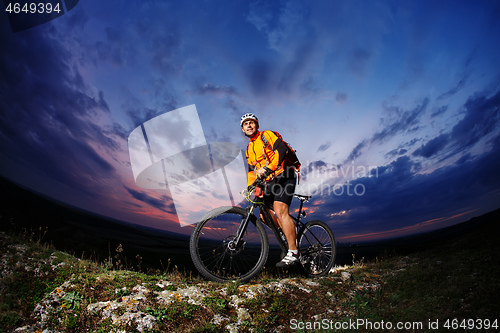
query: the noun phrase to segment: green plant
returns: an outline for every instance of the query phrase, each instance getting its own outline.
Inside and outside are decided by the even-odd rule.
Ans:
[[[125,289],[120,289],[115,292],[115,293],[117,297],[121,297],[130,295],[132,293],[129,290]]]
[[[63,302],[62,306],[73,310],[78,309],[80,309],[80,305],[83,300],[78,291],[74,292],[69,292],[65,294],[63,298],[62,297]]]
[[[357,311],[358,314],[363,310],[367,308],[368,304],[370,303],[371,297],[370,295],[360,294],[356,294],[349,303],[349,306],[353,308]]]
[[[242,283],[238,281],[234,281],[227,283],[227,294],[229,295],[233,295],[238,294],[239,290],[238,287],[243,284]]]
[[[63,322],[64,327],[68,329],[73,329],[77,327],[78,325],[78,318],[79,318],[77,314],[69,314],[71,315],[67,315]]]
[[[192,318],[193,316],[193,312],[200,309],[200,306],[193,304],[191,304],[187,303],[181,311],[181,316],[185,318]]]
[[[207,305],[213,312],[219,312],[223,310],[225,310],[228,305],[228,304],[227,300],[213,296],[208,296],[203,299],[203,303]]]
[[[291,303],[289,299],[287,299],[283,294],[279,294],[274,297],[274,298],[269,308],[270,312],[277,312],[287,314],[289,314],[290,310]]]
[[[262,304],[264,304],[266,303],[262,300],[255,297],[254,298],[250,298],[246,300],[245,300],[243,304],[251,311],[258,311]]]
[[[101,322],[97,331],[97,333],[107,333],[111,331],[112,325],[112,321],[109,317]]]
[[[195,327],[191,332],[192,333],[217,333],[221,331],[221,329],[217,326],[215,324],[208,322],[210,323],[207,323],[203,326],[199,327]]]
[[[169,316],[169,310],[167,309],[153,309],[150,307],[146,307],[145,310],[145,312],[151,315],[157,319],[159,321],[167,320],[169,321],[173,321],[173,318]]]

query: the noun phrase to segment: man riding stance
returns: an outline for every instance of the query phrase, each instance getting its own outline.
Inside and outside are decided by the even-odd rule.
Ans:
[[[289,215],[289,208],[294,194],[296,182],[296,171],[293,165],[287,165],[288,160],[286,158],[288,147],[286,143],[273,131],[266,131],[260,132],[258,119],[254,114],[248,113],[241,117],[240,125],[244,134],[249,138],[250,142],[247,147],[246,153],[246,157],[248,161],[248,185],[252,184],[257,178],[265,178],[267,185],[263,194],[260,187],[255,188],[255,193],[257,197],[261,197],[269,208],[273,210],[277,217],[274,221],[282,230],[287,240],[288,246],[288,254],[275,266],[280,267],[285,267],[294,264],[299,261],[299,256],[296,241],[296,230],[294,222]]]

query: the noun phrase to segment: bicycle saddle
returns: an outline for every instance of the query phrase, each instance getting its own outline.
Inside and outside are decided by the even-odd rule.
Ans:
[[[308,201],[312,196],[301,195],[299,194],[295,194],[293,195],[299,199],[299,200],[304,201]]]

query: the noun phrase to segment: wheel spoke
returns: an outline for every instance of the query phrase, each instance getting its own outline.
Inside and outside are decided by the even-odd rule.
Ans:
[[[299,249],[301,256],[302,267],[306,274],[310,276],[320,276],[328,273],[333,265],[335,258],[335,242],[333,234],[327,225],[320,221],[312,221],[307,223],[299,233]]]
[[[192,257],[196,267],[205,277],[217,281],[222,281],[238,279],[243,280],[249,279],[259,272],[265,263],[268,252],[268,244],[267,235],[264,229],[260,223],[257,224],[249,223],[240,243],[237,247],[232,244],[239,226],[246,212],[237,206],[218,215],[217,214],[205,221],[201,222],[195,227],[190,243],[190,249]]]

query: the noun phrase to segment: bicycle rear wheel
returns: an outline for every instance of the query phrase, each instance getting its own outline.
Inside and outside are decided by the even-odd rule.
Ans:
[[[192,233],[190,240],[190,252],[193,262],[198,270],[205,278],[219,282],[238,280],[245,281],[249,280],[259,273],[266,261],[269,253],[268,238],[263,225],[257,220],[253,214],[241,241],[237,246],[233,241],[240,224],[247,214],[246,210],[239,207],[220,207],[207,214],[196,226]]]
[[[307,222],[303,228],[298,232],[298,241],[301,265],[299,267],[304,274],[309,277],[316,277],[328,274],[332,267],[335,261],[336,251],[336,242],[332,231],[324,222],[317,220]]]

